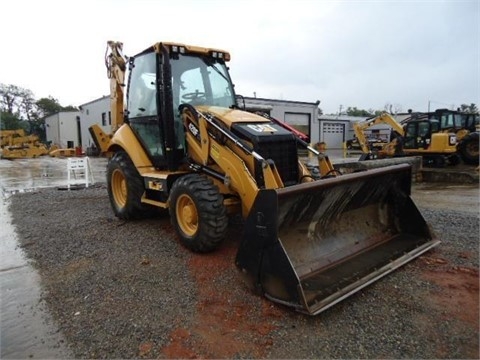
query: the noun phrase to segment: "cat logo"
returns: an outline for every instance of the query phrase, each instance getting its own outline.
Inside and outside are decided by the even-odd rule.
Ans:
[[[248,127],[257,132],[275,132],[277,131],[273,126],[266,124],[268,125],[247,125]]]

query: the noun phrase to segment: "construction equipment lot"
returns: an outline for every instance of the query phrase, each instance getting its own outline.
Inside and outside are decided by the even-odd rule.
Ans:
[[[88,188],[69,191],[56,189],[65,185],[64,159],[48,159],[48,168],[39,158],[26,161],[0,161],[2,175],[8,173],[7,168],[16,168],[8,184],[0,184],[8,197],[8,206],[21,248],[40,274],[43,300],[56,330],[65,338],[65,352],[57,357],[94,358],[419,358],[479,358],[479,301],[478,292],[479,198],[478,177],[473,184],[455,183],[466,172],[475,174],[474,167],[460,167],[449,183],[414,183],[412,197],[442,243],[416,260],[316,317],[308,317],[256,295],[244,286],[234,265],[242,224],[231,218],[227,240],[218,251],[203,255],[191,253],[179,244],[168,217],[163,217],[127,222],[118,219],[112,214],[102,172],[105,159],[92,159],[96,183]],[[20,190],[21,185],[34,191],[9,195]],[[4,344],[2,340],[2,357],[9,357]]]

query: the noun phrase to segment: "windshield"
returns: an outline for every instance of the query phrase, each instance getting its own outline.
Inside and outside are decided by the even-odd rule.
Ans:
[[[215,62],[209,59],[201,57],[180,54],[178,58],[171,59],[173,100],[174,110],[178,110],[178,106],[184,103],[194,105],[203,105],[224,107],[228,108],[235,104],[235,99],[233,90],[226,66],[223,62]]]

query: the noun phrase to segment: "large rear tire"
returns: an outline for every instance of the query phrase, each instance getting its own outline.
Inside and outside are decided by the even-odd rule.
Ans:
[[[109,161],[107,167],[107,189],[111,205],[115,215],[121,219],[137,219],[151,216],[155,211],[155,207],[141,203],[141,199],[145,190],[143,180],[128,155],[123,151],[118,151]]]
[[[228,224],[228,219],[225,207],[223,203],[223,198],[218,189],[211,180],[204,176],[194,174],[190,174],[177,179],[173,185],[170,193],[169,202],[169,210],[172,223],[178,234],[181,242],[185,247],[194,252],[204,253],[213,251],[221,244],[225,237]]]
[[[464,163],[472,165],[479,165],[479,133],[475,132],[468,135],[463,138],[458,145],[457,149]]]

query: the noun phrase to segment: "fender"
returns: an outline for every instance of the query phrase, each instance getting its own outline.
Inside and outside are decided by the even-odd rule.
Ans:
[[[128,154],[133,163],[140,173],[147,171],[153,171],[154,169],[153,165],[143,149],[142,146],[136,137],[131,128],[128,124],[123,124],[116,132],[114,137],[111,139],[108,150],[111,152],[117,152],[119,147]]]

